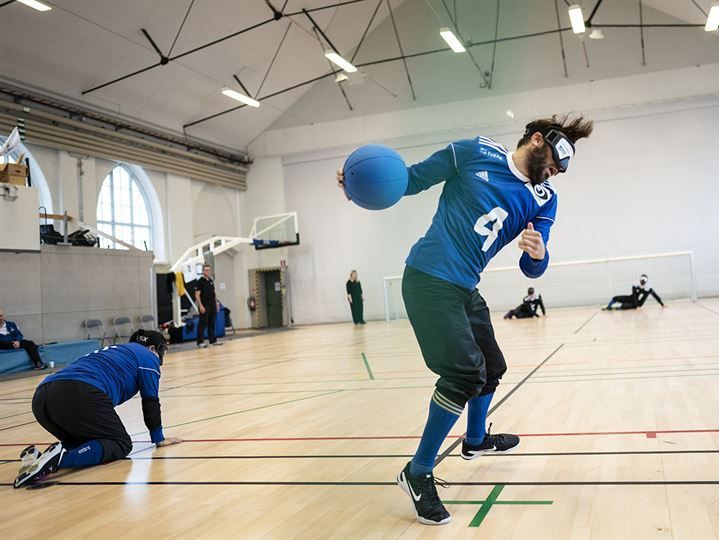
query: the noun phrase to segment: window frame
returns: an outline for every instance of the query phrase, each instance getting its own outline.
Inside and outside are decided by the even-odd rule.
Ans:
[[[119,238],[127,243],[132,245],[141,250],[154,251],[154,232],[155,225],[150,203],[142,181],[131,169],[122,163],[118,163],[105,176],[100,187],[96,211],[97,223],[97,229],[118,239],[117,227],[128,227],[130,231],[130,240]],[[118,217],[118,208],[115,185],[117,180],[116,175],[117,170],[122,170],[127,174],[129,181],[128,199],[127,203],[129,208],[130,221],[121,221]],[[147,225],[135,223],[135,213],[134,196],[137,191],[144,205],[147,218]],[[101,219],[101,206],[103,194],[103,190],[109,181],[108,187],[110,202],[110,220]],[[101,236],[101,247],[105,249],[127,249],[126,247]],[[146,230],[147,247],[137,245],[135,241],[136,229]],[[109,227],[110,231],[105,230],[104,226]],[[102,218],[108,217],[102,213]]]

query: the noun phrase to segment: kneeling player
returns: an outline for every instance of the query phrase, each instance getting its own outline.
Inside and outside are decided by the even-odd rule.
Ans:
[[[39,457],[33,447],[23,451],[23,465],[14,483],[15,488],[38,481],[62,468],[80,468],[111,462],[126,457],[132,449],[131,439],[114,408],[140,392],[144,419],[152,441],[160,447],[182,442],[180,438],[164,438],[158,393],[159,389],[160,370],[167,347],[164,337],[159,332],[139,330],[131,336],[129,343],[104,348],[80,358],[64,369],[45,378],[36,390],[32,403],[32,410],[37,422],[61,441],[50,445]]]

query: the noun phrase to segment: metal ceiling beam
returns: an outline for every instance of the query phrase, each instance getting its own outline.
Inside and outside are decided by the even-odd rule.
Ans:
[[[475,58],[472,54],[471,51],[467,50],[468,55],[487,87],[491,89],[491,81],[485,76],[484,71],[479,65]],[[445,0],[441,0],[444,8],[452,24],[457,32],[459,39],[463,42],[465,41],[459,29],[458,25],[458,21],[453,17],[448,8],[445,2]],[[496,34],[495,37],[496,40]]]
[[[562,33],[558,32],[559,39],[560,43],[561,53],[565,78],[568,78],[568,72],[567,67],[565,50],[564,46]],[[558,1],[554,0],[555,8],[557,23],[557,27],[561,29],[561,25],[558,7]]]
[[[265,73],[256,93],[255,98],[259,94],[274,64],[279,53],[292,25],[291,21],[287,27],[271,61]]]
[[[164,64],[162,62],[149,66],[99,85],[81,92],[82,96],[125,80],[160,66],[215,45],[242,34],[275,21],[275,16],[244,28],[238,31],[195,48],[168,58]],[[347,0],[347,1],[325,6],[318,7],[291,13],[285,14],[286,17],[301,14],[304,12],[314,12],[366,1],[369,0]]]
[[[340,51],[336,48],[332,42],[311,16],[307,10],[303,9],[302,12],[310,21],[312,25],[314,30],[320,34],[325,40],[332,50],[341,56]]]
[[[467,43],[464,47],[468,48],[528,38],[537,37],[559,33],[572,30],[568,27],[545,31],[526,34],[473,43]],[[356,67],[360,68],[385,63],[399,61],[404,59],[420,57],[443,52],[451,52],[451,48],[445,47],[443,48],[398,56],[357,64]],[[267,95],[256,98],[259,102],[285,93],[318,81],[335,75],[343,70],[335,70],[329,73],[314,77],[305,81]],[[240,105],[199,119],[184,125],[183,128],[187,128],[235,111],[244,107],[244,105]]]
[[[640,29],[641,50],[642,54],[642,65],[644,66],[646,65],[645,52],[644,34],[644,30],[643,26]],[[640,25],[643,25],[643,10],[642,0],[639,0],[639,9]]]
[[[141,31],[143,34],[160,57],[161,63],[163,65],[168,64],[169,60],[162,52],[159,47],[152,38],[149,34],[146,29],[142,28]]]
[[[230,163],[247,163],[247,155],[243,152],[230,149],[220,149],[202,140],[194,140],[150,127],[137,124],[111,116],[107,113],[81,108],[77,105],[64,102],[55,97],[51,97],[25,89],[18,88],[0,81],[0,103],[4,99],[26,107],[30,107],[33,114],[48,113],[57,114],[70,120],[92,125],[96,128],[103,128],[110,129],[121,136],[132,134],[140,137],[147,141],[166,144],[202,154]]]
[[[195,0],[191,0],[187,10],[175,37],[168,53],[168,56],[171,55],[175,45],[183,28],[192,8],[194,4]]]
[[[353,108],[346,92],[344,88],[341,84],[337,84],[342,95],[350,111],[353,111]],[[313,31],[321,50],[324,51],[324,47],[319,37],[318,32],[321,32],[317,26],[313,26]],[[330,60],[326,59],[331,71],[333,70],[333,66]],[[337,52],[336,49],[332,48]]]
[[[350,61],[351,64],[356,57],[372,24],[381,5],[383,0],[379,0],[379,1],[362,36],[356,48]]]
[[[407,57],[404,54],[399,35],[395,21],[392,9],[389,0],[386,0],[387,5],[389,12],[396,39],[400,52],[408,81],[413,99],[416,101],[416,96],[414,90],[412,80],[408,68],[406,60]]]
[[[490,78],[488,87],[491,89],[492,87],[493,78],[495,67],[496,49],[497,47],[496,42],[493,45],[492,60],[490,70]],[[495,41],[498,36],[498,30],[500,15],[500,1],[502,0],[497,0],[496,11],[495,30],[494,37]]]
[[[594,7],[588,18],[585,22],[585,27],[586,25],[589,29],[592,25],[592,20],[601,4],[602,4],[603,0],[597,0],[597,2]]]
[[[695,6],[699,9],[704,16],[705,17],[709,16],[708,15],[704,10],[696,1],[697,0],[691,0]]]

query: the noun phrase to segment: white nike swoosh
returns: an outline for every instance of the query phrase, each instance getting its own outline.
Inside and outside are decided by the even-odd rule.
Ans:
[[[416,502],[419,502],[422,496],[420,493],[420,495],[416,495],[412,488],[411,484],[407,480],[405,475],[405,481],[406,481],[410,491],[413,498]]]

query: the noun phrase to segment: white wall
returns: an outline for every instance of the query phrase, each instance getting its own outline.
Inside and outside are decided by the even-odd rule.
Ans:
[[[648,88],[652,81],[673,80],[670,73],[603,83],[601,91],[569,96],[572,110],[583,110],[597,122],[592,139],[581,141],[570,173],[555,179],[559,194],[558,222],[553,230],[550,248],[554,262],[686,250],[695,252],[699,295],[719,295],[719,155],[716,128],[719,123],[719,86],[715,81],[704,89],[703,96],[676,97],[681,83],[693,95],[701,85],[694,80],[678,81],[669,89],[651,89],[651,95],[662,97],[650,104],[638,89]],[[422,109],[414,111],[416,123],[405,110],[401,128],[391,124],[398,113],[358,119],[266,133],[264,142],[275,141],[280,151],[289,151],[283,158],[285,209],[298,211],[302,245],[288,250],[295,322],[304,323],[349,320],[350,316],[343,288],[350,269],[357,268],[366,296],[366,318],[383,318],[382,276],[401,274],[404,260],[412,244],[425,232],[434,213],[441,186],[417,196],[406,198],[389,210],[378,212],[365,211],[345,201],[340,191],[334,187],[334,173],[354,145],[338,146],[352,140],[361,145],[368,130],[379,135],[383,125],[394,139],[390,142],[409,163],[420,161],[451,140],[480,134],[491,136],[513,149],[525,122],[499,121],[502,113],[493,115],[494,123],[468,128],[474,116],[471,111],[454,130],[445,121],[440,134],[428,132]],[[514,96],[515,109],[526,119],[548,113],[545,101],[553,102],[552,91],[545,90]],[[493,266],[515,265],[520,254],[517,248],[509,245],[493,262]],[[250,195],[268,180],[259,174],[248,183]],[[448,104],[446,117],[456,117],[456,104]],[[433,107],[432,118],[443,117],[441,108]],[[679,70],[675,75],[690,76],[691,72]],[[270,145],[256,150],[270,153]],[[571,106],[554,109],[561,113]]]

